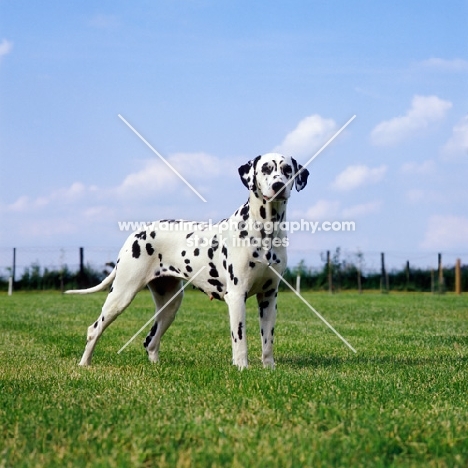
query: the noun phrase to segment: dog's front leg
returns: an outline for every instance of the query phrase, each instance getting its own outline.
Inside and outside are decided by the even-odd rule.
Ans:
[[[259,317],[262,345],[262,360],[264,367],[273,369],[275,366],[273,355],[273,344],[274,330],[277,312],[276,303],[276,291],[272,289],[272,290],[265,293],[257,294],[257,298],[259,310]]]
[[[223,297],[228,306],[229,310],[231,334],[233,357],[233,365],[236,365],[240,369],[248,368],[247,347],[246,324],[246,312],[245,295],[230,292]]]

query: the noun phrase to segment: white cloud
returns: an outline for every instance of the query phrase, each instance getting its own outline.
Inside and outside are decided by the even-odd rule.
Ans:
[[[195,153],[173,153],[168,159],[171,165],[178,171],[186,175],[186,178],[190,177],[203,178],[216,176],[220,174],[224,166],[224,162],[218,158],[203,152],[197,152]]]
[[[455,72],[468,71],[468,61],[459,58],[448,60],[449,59],[435,58],[436,57],[419,62],[418,65],[424,68],[432,69],[438,71],[451,72]]]
[[[152,158],[143,162],[141,169],[127,175],[121,183],[113,187],[108,188],[92,186],[86,186],[80,182],[75,182],[68,187],[58,189],[36,198],[31,198],[27,196],[21,196],[14,202],[4,207],[2,211],[17,212],[25,212],[47,207],[52,204],[55,206],[72,204],[86,199],[86,197],[92,196],[93,204],[97,199],[104,203],[116,197],[124,197],[131,199],[148,197],[162,191],[171,191],[177,188],[186,189],[184,182],[165,164],[157,158]],[[194,186],[199,189],[198,185],[200,181],[213,178],[220,174],[226,166],[230,165],[231,161],[224,161],[205,153],[176,153],[167,158],[168,162]],[[91,211],[85,215],[90,216],[96,213]]]
[[[286,135],[282,143],[274,148],[273,151],[298,158],[305,157],[311,157],[314,151],[318,150],[334,133],[337,129],[337,125],[333,119],[326,119],[316,114],[307,117],[300,121],[296,128]]]
[[[0,62],[2,58],[2,57],[10,53],[13,47],[13,43],[5,39],[3,39],[0,43]]]
[[[155,158],[145,161],[143,167],[139,170],[128,175],[124,179],[121,184],[110,190],[118,195],[130,197],[139,197],[152,194],[163,189],[170,190],[175,186],[177,176],[171,169],[158,159]]]
[[[58,201],[62,204],[67,204],[75,202],[83,198],[89,192],[93,191],[93,187],[85,187],[81,182],[76,182],[67,188],[63,188],[53,191],[47,195],[42,196],[32,199],[27,196],[21,196],[13,203],[7,206],[7,211],[18,212],[24,212],[30,210],[35,210],[46,206],[55,201]]]
[[[120,185],[110,190],[119,195],[134,197],[141,197],[151,195],[162,190],[171,191],[177,187],[186,188],[185,184],[174,171],[163,162],[157,158],[153,158],[145,161],[141,169],[127,176]],[[222,171],[230,163],[205,153],[200,152],[198,153],[174,153],[167,158],[168,163],[192,185],[198,190],[199,188],[198,183],[203,180],[210,179],[219,175]]]
[[[443,157],[445,160],[456,159],[464,156],[468,156],[468,115],[460,120],[454,127],[452,131],[452,135],[447,142],[442,148],[441,152]]]
[[[448,249],[452,250],[458,248],[465,248],[468,237],[468,218],[463,216],[443,215],[434,215],[429,218],[428,225],[421,247],[432,250],[437,249]]]
[[[396,144],[416,134],[420,131],[426,128],[432,123],[442,120],[445,116],[448,110],[452,107],[452,103],[441,99],[436,96],[414,96],[410,108],[405,115],[401,116],[379,123],[371,132],[371,142],[375,145],[384,146],[388,146]]]
[[[382,203],[379,201],[376,201],[367,203],[355,205],[351,207],[342,210],[342,216],[349,219],[352,218],[362,217],[379,211]]]
[[[315,204],[308,208],[306,212],[302,211],[296,211],[291,213],[291,219],[305,219],[314,221],[317,220],[329,220],[339,214],[340,202],[327,200],[321,199],[323,200],[318,200]]]
[[[411,162],[406,163],[401,166],[401,172],[405,174],[412,175],[426,175],[434,173],[436,168],[436,163],[432,160],[427,160],[421,163]]]
[[[363,185],[370,184],[374,184],[382,180],[387,170],[387,166],[383,165],[375,168],[371,168],[365,165],[356,165],[348,167],[336,177],[331,187],[340,191],[345,191],[355,189]]]

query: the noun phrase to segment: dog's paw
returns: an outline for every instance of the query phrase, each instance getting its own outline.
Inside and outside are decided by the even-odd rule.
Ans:
[[[239,371],[240,370],[243,370],[248,368],[248,363],[247,358],[244,358],[240,359],[233,359],[233,365],[237,367]]]
[[[158,363],[159,361],[159,353],[155,352],[147,351],[149,361],[153,363]]]
[[[263,367],[266,369],[270,369],[274,370],[276,366],[274,360],[272,359],[267,359],[263,361]]]

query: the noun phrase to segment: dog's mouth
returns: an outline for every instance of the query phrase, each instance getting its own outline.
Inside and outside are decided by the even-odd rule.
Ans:
[[[287,197],[282,192],[269,197],[263,194],[263,199],[267,202],[278,200],[287,200]]]

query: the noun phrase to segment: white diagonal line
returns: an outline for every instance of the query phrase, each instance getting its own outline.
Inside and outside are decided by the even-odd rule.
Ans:
[[[118,116],[137,136],[157,155],[176,175],[196,194],[203,202],[208,202],[187,180],[167,161],[148,141],[119,113]]]
[[[270,265],[268,266],[298,297],[331,329],[355,354],[357,352],[349,343],[345,338],[334,329],[332,325],[329,324],[327,320],[316,311],[295,289]]]
[[[119,350],[117,354],[119,354],[145,329],[151,322],[156,320],[160,313],[162,313],[165,308],[172,302],[174,298],[188,286],[207,266],[203,266],[193,277],[173,295],[169,301],[165,303],[163,307],[157,311],[157,313],[144,324],[123,347]]]
[[[269,200],[270,202],[274,200],[287,186],[291,184],[300,173],[320,154],[339,134],[357,117],[354,115],[319,149],[303,166],[301,169],[294,174],[293,178],[286,183],[284,188],[276,194]]]

